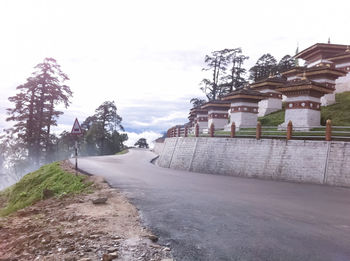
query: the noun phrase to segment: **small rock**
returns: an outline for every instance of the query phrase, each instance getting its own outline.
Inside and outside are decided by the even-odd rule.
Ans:
[[[153,242],[157,242],[158,241],[158,237],[157,236],[152,234],[149,234],[145,236],[148,238]]]
[[[118,253],[117,252],[113,252],[109,254],[113,259],[118,257]]]
[[[105,204],[107,200],[107,198],[105,197],[99,197],[101,198],[92,199],[92,203],[95,204]]]
[[[168,247],[166,247],[162,249],[164,250],[162,251],[168,251],[172,250]]]
[[[77,261],[91,261],[91,259],[89,258],[82,258]]]
[[[109,254],[103,254],[102,259],[102,261],[112,261],[113,259],[113,257]]]
[[[76,261],[76,257],[72,256],[67,256],[69,257],[65,257],[64,261]]]
[[[106,250],[110,253],[113,252],[115,252],[119,249],[115,247],[110,247]]]
[[[42,191],[43,199],[47,199],[54,196],[54,191],[49,189],[46,189],[46,188]]]

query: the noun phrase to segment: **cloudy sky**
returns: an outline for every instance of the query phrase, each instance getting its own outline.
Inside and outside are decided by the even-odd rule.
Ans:
[[[71,105],[60,119],[57,131],[65,129],[70,130],[76,116],[81,122],[88,116],[93,114],[96,107],[106,100],[114,100],[130,138],[130,144],[143,135],[151,140],[157,138],[161,132],[176,124],[185,123],[190,106],[189,98],[204,96],[199,89],[199,83],[204,76],[202,70],[204,56],[212,51],[227,48],[242,47],[244,54],[251,56],[246,64],[247,68],[251,67],[262,54],[269,52],[279,59],[286,54],[294,54],[298,43],[301,50],[317,42],[326,42],[329,36],[332,43],[350,44],[348,13],[350,9],[350,1],[296,1],[236,1],[232,0],[194,1],[142,0],[138,1],[98,0],[93,1],[83,0],[26,0],[22,1],[10,0],[0,0],[0,86],[1,90],[0,103],[0,129],[7,127],[5,108],[12,106],[6,99],[16,93],[15,87],[22,83],[33,71],[33,67],[47,57],[55,58],[70,78],[69,85],[74,93]]]

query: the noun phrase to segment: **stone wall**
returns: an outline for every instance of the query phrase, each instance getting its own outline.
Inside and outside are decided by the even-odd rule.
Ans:
[[[205,173],[247,177],[254,177],[277,180],[286,180],[290,181],[343,186],[350,186],[350,163],[348,160],[350,156],[350,143],[344,142],[337,142],[290,140],[264,139],[260,140],[239,138],[219,138],[191,137],[181,138],[167,138],[164,144],[164,148],[160,154],[158,161],[158,165],[162,167]]]
[[[163,142],[154,142],[154,146],[152,150],[154,152],[159,155],[162,153],[165,143]]]

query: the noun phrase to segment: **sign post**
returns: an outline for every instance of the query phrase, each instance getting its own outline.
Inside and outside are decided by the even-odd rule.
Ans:
[[[82,130],[77,118],[76,118],[72,128],[71,135],[75,135],[75,166],[76,174],[77,176],[78,164],[78,135],[80,135],[82,134]]]

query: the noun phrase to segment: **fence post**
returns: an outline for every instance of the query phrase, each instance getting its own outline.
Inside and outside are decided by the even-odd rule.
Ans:
[[[287,127],[286,139],[289,140],[292,138],[293,126],[292,121],[289,121]]]
[[[188,128],[186,126],[184,132],[184,137],[187,137],[188,135]]]
[[[210,137],[214,137],[215,127],[213,123],[211,123],[210,128]]]
[[[258,141],[261,137],[261,124],[259,120],[256,127],[256,138]]]
[[[236,137],[235,136],[236,127],[234,122],[232,122],[231,126],[231,130],[230,137],[232,138]]]
[[[326,122],[326,131],[325,140],[327,141],[331,141],[332,131],[332,123],[330,119],[329,118]]]
[[[198,137],[199,135],[199,127],[198,122],[195,126],[195,137]]]

